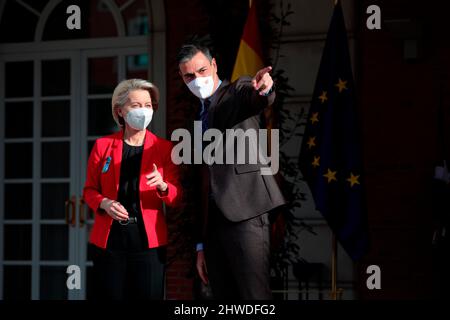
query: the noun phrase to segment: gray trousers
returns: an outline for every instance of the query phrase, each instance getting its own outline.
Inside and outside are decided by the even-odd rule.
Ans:
[[[212,200],[208,212],[208,218],[207,239],[205,245],[205,256],[209,279],[214,299],[251,300],[268,300],[273,298],[270,287],[270,264],[269,257],[270,253],[269,222],[268,213],[240,222],[229,222],[215,205]]]

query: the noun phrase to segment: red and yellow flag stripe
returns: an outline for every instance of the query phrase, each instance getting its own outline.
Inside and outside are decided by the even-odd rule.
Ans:
[[[234,81],[242,75],[254,76],[258,71],[264,67],[261,41],[258,25],[257,13],[255,1],[249,1],[250,7],[247,19],[245,25],[238,52],[232,75],[231,80]]]

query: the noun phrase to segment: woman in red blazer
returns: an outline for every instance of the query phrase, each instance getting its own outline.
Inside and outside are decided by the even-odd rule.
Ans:
[[[162,299],[164,290],[165,245],[167,244],[167,229],[163,209],[163,203],[169,206],[175,205],[180,197],[177,168],[171,160],[172,143],[156,136],[146,129],[150,122],[159,97],[159,90],[152,83],[139,79],[129,79],[121,82],[114,91],[112,99],[112,116],[122,130],[112,135],[100,138],[96,142],[89,157],[86,182],[83,192],[85,201],[95,213],[95,220],[89,240],[93,251],[94,273],[94,284],[97,299],[122,299],[127,298]]]

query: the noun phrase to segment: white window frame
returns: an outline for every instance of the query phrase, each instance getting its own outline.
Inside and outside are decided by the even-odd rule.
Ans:
[[[83,100],[87,101],[87,97],[81,88],[74,88],[76,77],[74,68],[79,67],[80,77],[85,78],[85,55],[100,55],[109,52],[109,56],[117,56],[124,61],[118,65],[125,66],[124,55],[128,52],[132,54],[145,47],[149,57],[149,64],[148,79],[157,85],[160,90],[160,100],[157,115],[158,122],[152,123],[153,132],[160,136],[165,137],[166,125],[166,93],[165,8],[163,0],[145,0],[148,15],[151,17],[150,36],[133,36],[127,37],[121,11],[126,9],[134,0],[127,1],[119,8],[113,0],[103,0],[109,8],[117,25],[118,36],[111,38],[79,39],[75,40],[48,41],[42,42],[42,35],[46,22],[52,11],[62,0],[51,0],[40,14],[33,42],[4,44],[0,45],[0,74],[4,75],[4,65],[6,61],[34,60],[34,94],[33,98],[34,110],[38,110],[40,99],[35,97],[40,91],[40,61],[55,56],[71,59],[72,63],[71,78],[71,122],[80,121],[81,125],[88,126],[79,119],[87,119],[87,114],[77,114],[74,105],[80,105]],[[41,261],[36,259],[36,253],[39,254],[40,233],[41,221],[34,213],[40,211],[40,196],[38,192],[40,179],[40,142],[40,123],[36,125],[40,118],[34,117],[33,145],[33,157],[38,160],[33,162],[33,201],[32,208],[33,212],[32,223],[32,260],[24,264],[32,266],[31,299],[39,299],[39,273]],[[0,132],[0,194],[0,210],[4,210],[4,152],[5,138],[3,128]],[[3,270],[4,263],[3,236],[0,236],[0,300],[3,299]],[[79,137],[75,142],[71,139],[71,152],[74,157],[73,149],[81,147],[80,143],[86,143],[88,137]],[[70,181],[70,194],[79,194],[80,190],[73,190],[73,186],[81,187],[81,180],[77,177],[75,181]],[[0,127],[4,128],[5,122],[3,114],[5,107],[5,102],[0,98]],[[69,298],[76,299],[81,299],[86,296],[83,292],[73,295],[69,294]],[[0,83],[0,96],[5,97],[4,83]],[[3,231],[4,223],[3,214],[0,214],[0,231]],[[0,19],[2,17],[5,1],[0,1]],[[69,261],[79,260],[69,250]],[[72,178],[74,170],[75,161],[72,160],[70,170]],[[73,124],[71,130],[71,138],[75,129]],[[81,171],[86,172],[84,162]],[[121,51],[119,55],[115,54],[114,50]],[[83,154],[81,159],[86,159],[87,155]],[[82,131],[87,133],[87,129],[83,127]],[[75,54],[78,50],[82,54]],[[83,251],[77,254],[83,255]],[[79,151],[87,148],[83,147]]]

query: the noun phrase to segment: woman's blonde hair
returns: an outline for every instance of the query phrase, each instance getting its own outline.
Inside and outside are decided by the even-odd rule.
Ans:
[[[128,102],[129,98],[129,92],[136,90],[147,90],[149,93],[152,100],[152,105],[154,110],[157,110],[158,106],[159,96],[159,89],[152,83],[142,79],[128,79],[120,82],[116,87],[113,93],[112,98],[112,115],[116,123],[121,127],[124,125],[123,119],[119,119],[119,116],[117,110],[122,107]]]

